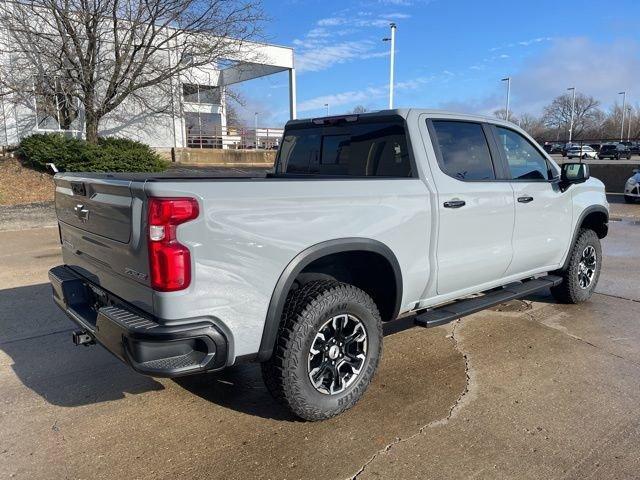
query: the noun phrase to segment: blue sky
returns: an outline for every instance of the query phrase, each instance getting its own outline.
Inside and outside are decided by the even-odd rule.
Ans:
[[[536,114],[554,97],[574,84],[579,92],[595,96],[606,109],[616,101],[618,92],[626,90],[632,104],[640,104],[640,3],[636,0],[608,1],[402,0],[344,1],[326,0],[264,0],[264,11],[272,19],[265,24],[264,41],[294,47],[297,69],[299,118],[324,115],[324,104],[329,102],[332,114],[345,113],[358,104],[373,110],[387,107],[389,44],[380,40],[389,35],[388,22],[393,21],[398,24],[396,63],[396,107],[439,108],[486,114],[504,106],[505,86],[499,79],[509,75],[513,78],[511,108],[516,115],[525,112]],[[288,118],[287,74],[279,74],[248,82],[239,88],[247,103],[240,113],[251,120],[255,111],[260,112],[260,124],[279,126]]]

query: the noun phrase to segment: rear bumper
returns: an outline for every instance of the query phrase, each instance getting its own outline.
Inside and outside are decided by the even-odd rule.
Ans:
[[[92,284],[68,267],[63,265],[49,270],[49,278],[52,285],[54,301],[67,315],[76,324],[114,355],[140,373],[152,376],[173,377],[220,369],[226,365],[227,349],[227,341],[223,333],[210,321],[201,321],[169,326],[161,324],[120,299]]]

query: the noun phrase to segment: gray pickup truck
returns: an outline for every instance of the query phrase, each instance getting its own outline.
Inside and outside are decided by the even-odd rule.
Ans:
[[[567,163],[560,168],[522,129],[501,120],[428,110],[407,109],[288,122],[273,173],[259,178],[216,178],[162,175],[60,173],[55,176],[55,196],[64,264],[49,271],[54,300],[80,328],[73,334],[76,345],[98,343],[142,374],[168,377],[213,371],[243,362],[260,362],[268,390],[295,414],[307,420],[325,419],[349,409],[363,395],[378,366],[384,336],[413,326],[438,326],[495,304],[549,287],[558,301],[575,303],[587,300],[595,288],[602,263],[600,239],[607,235],[608,207],[602,182],[590,177],[587,164]]]

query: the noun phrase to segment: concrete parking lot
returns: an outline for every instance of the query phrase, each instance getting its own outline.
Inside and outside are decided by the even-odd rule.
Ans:
[[[220,373],[176,380],[149,378],[136,374],[99,347],[73,347],[70,336],[73,326],[51,302],[46,270],[60,262],[57,228],[50,227],[0,231],[0,384],[0,478],[48,479],[67,478],[266,478],[274,479],[417,478],[640,478],[640,214],[640,205],[628,205],[614,211],[609,237],[604,241],[604,268],[597,291],[590,302],[577,306],[557,305],[547,294],[509,303],[443,327],[428,330],[414,329],[386,338],[381,370],[361,403],[343,416],[321,423],[303,423],[289,416],[267,393],[256,365],[236,367]]]

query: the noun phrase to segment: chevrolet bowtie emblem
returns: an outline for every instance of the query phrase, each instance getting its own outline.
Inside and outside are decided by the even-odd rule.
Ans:
[[[89,217],[89,210],[85,208],[83,204],[78,204],[74,207],[74,211],[77,217],[81,222],[85,223],[88,221]]]

